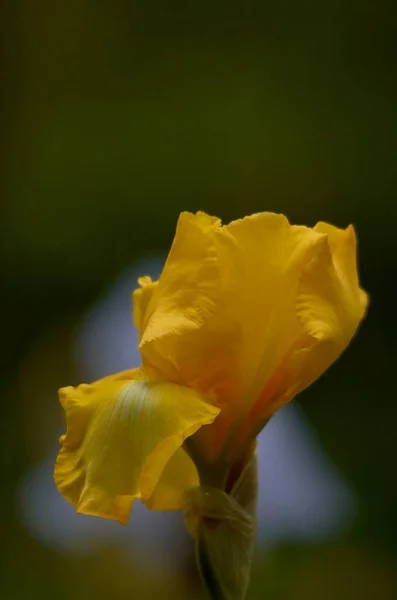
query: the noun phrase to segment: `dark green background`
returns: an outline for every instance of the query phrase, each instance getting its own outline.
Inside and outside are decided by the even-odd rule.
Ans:
[[[179,211],[202,209],[228,220],[260,210],[284,212],[292,222],[311,225],[322,219],[343,227],[353,222],[358,233],[361,278],[372,299],[367,320],[343,358],[299,400],[323,446],[359,496],[360,514],[351,531],[338,541],[319,547],[284,547],[258,561],[249,598],[293,600],[387,600],[397,597],[395,563],[397,556],[396,345],[397,189],[397,20],[392,1],[376,0],[210,2],[69,0],[18,0],[0,4],[1,257],[2,312],[0,454],[1,458],[0,599],[41,598],[84,599],[177,597],[178,581],[168,592],[133,571],[123,556],[103,548],[88,559],[57,555],[32,538],[19,521],[15,492],[22,476],[45,455],[56,437],[61,417],[55,389],[75,379],[69,349],[80,317],[123,269],[142,256],[169,249]]]

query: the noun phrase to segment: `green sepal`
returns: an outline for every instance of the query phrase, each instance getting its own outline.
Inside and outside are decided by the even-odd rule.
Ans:
[[[229,494],[213,486],[203,486],[190,491],[186,511],[186,525],[196,541],[196,554],[198,566],[203,582],[212,600],[244,600],[249,583],[256,533],[257,468],[256,456],[254,454],[244,468]]]

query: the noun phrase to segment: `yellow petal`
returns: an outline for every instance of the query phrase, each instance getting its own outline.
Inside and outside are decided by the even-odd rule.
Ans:
[[[353,303],[360,305],[364,314],[368,304],[368,296],[365,291],[360,288],[359,284],[357,262],[357,243],[355,231],[351,224],[344,230],[323,222],[319,222],[314,228],[315,231],[326,234],[328,239],[329,246],[332,257],[333,264],[340,280],[345,289],[346,293],[351,296]]]
[[[153,281],[149,276],[145,276],[138,279],[138,283],[140,287],[133,291],[133,310],[134,324],[138,331],[139,339],[140,341],[142,334],[146,328],[148,320],[150,303],[158,283],[157,281]]]
[[[213,311],[217,291],[214,282],[218,273],[215,248],[207,234],[217,225],[217,221],[203,213],[195,215],[186,212],[181,214],[178,223],[174,241],[162,273],[150,302],[147,326],[142,334],[141,349],[149,342],[165,335],[178,335],[200,327]]]
[[[355,234],[351,227],[344,231],[323,223],[318,224],[314,229],[291,225],[284,216],[271,213],[256,214],[221,227],[219,221],[203,214],[191,215],[184,213],[181,217],[170,255],[163,273],[155,288],[150,288],[150,301],[144,301],[145,323],[140,345],[145,366],[180,384],[199,390],[222,410],[214,425],[200,430],[196,437],[208,459],[214,460],[234,438],[248,437],[259,429],[273,412],[317,378],[339,355],[347,345],[364,314],[367,298],[358,285]]]
[[[297,301],[297,311],[298,317],[308,334],[318,340],[332,340],[343,347],[348,343],[356,329],[363,315],[365,307],[362,305],[356,265],[356,246],[353,228],[344,231],[322,224],[316,228],[328,231],[312,260],[307,264],[302,274],[299,286]]]
[[[292,369],[295,369],[295,377],[289,393],[297,393],[306,387],[321,375],[338,357],[350,342],[366,312],[369,297],[359,286],[356,258],[356,235],[351,225],[345,231],[321,222],[315,229],[326,233],[326,237],[316,254],[305,268],[300,281],[297,299],[297,315],[304,329],[312,339],[305,348],[296,352],[292,362]]]
[[[186,492],[191,489],[198,486],[200,482],[196,466],[186,452],[180,447],[171,458],[165,468],[153,493],[145,502],[147,507],[154,510],[179,510],[185,508]]]
[[[137,325],[140,330],[140,348],[144,363],[157,368],[169,379],[179,380],[174,366],[173,348],[175,339],[199,329],[214,311],[218,292],[219,274],[215,246],[210,233],[219,226],[219,221],[202,213],[192,214],[184,212],[180,215],[174,241],[162,273],[156,286],[148,291],[151,295],[145,310],[145,318],[141,320],[142,309],[140,304],[138,311]],[[146,292],[146,285],[142,292],[138,293],[138,301]],[[133,309],[137,309],[137,303]]]
[[[308,251],[324,236],[304,227],[291,227],[284,216],[264,212],[220,228],[218,220],[202,215],[191,215],[184,213],[181,217],[172,249],[165,268],[150,300],[148,324],[142,336],[141,350],[146,367],[155,366],[165,377],[202,391],[223,409],[215,427],[202,432],[205,447],[220,448],[236,420],[241,420],[259,394],[265,382],[280,362],[301,328],[295,313],[295,301],[300,273]]]
[[[205,236],[207,247],[214,248],[218,269],[202,270],[201,276],[207,278],[205,289],[214,288],[212,313],[194,330],[184,330],[179,336],[169,336],[165,347],[161,339],[153,341],[153,347],[161,358],[167,357],[167,365],[157,360],[156,365],[175,380],[205,392],[222,410],[215,427],[207,428],[200,433],[204,448],[216,455],[235,423],[241,421],[260,393],[263,386],[302,330],[296,316],[295,303],[299,277],[308,253],[323,236],[306,227],[292,227],[284,216],[268,213],[263,213],[220,227],[208,228]]]
[[[343,230],[321,223],[315,229],[321,237],[307,256],[301,271],[295,297],[296,315],[299,327],[294,327],[290,345],[265,382],[263,388],[246,419],[237,437],[239,443],[257,434],[266,421],[275,411],[318,378],[339,356],[349,343],[365,313],[367,302],[367,295],[359,287],[356,262],[356,241],[353,227]]]
[[[217,372],[222,384],[221,389],[212,384],[222,411],[214,426],[201,430],[197,435],[204,450],[211,450],[213,458],[225,451],[225,444],[233,447],[234,441],[248,443],[275,411],[322,374],[338,357],[353,336],[365,312],[367,296],[359,287],[356,260],[356,242],[353,228],[349,227],[346,231],[322,224],[313,229],[299,226],[291,226],[285,216],[262,212],[213,231],[221,276],[220,292],[216,310],[194,338],[194,347],[202,359],[188,362],[189,352],[187,347],[182,356],[178,354],[178,362],[195,386],[203,383],[206,374],[214,372],[214,366],[223,365]],[[194,383],[192,365],[196,365],[198,383]]]
[[[322,236],[307,227],[291,226],[286,218],[282,215],[270,213],[260,213],[234,222],[222,228],[217,237],[220,266],[224,279],[224,289],[228,296],[228,302],[225,317],[237,324],[240,337],[239,373],[240,377],[239,393],[246,402],[256,397],[265,382],[271,375],[295,340],[298,326],[295,313],[295,302],[300,275],[309,253],[314,251]]]
[[[207,403],[196,391],[168,382],[156,382],[149,380],[141,370],[133,370],[105,378],[89,385],[85,384],[60,390],[60,400],[66,414],[67,432],[60,440],[62,445],[55,467],[55,480],[60,493],[74,505],[78,512],[105,517],[126,524],[134,498],[145,500],[152,495],[168,462],[187,437],[196,432],[201,426],[212,422],[220,411]]]

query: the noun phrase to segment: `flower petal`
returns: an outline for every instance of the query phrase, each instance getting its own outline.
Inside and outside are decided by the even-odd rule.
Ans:
[[[351,296],[353,302],[357,305],[361,305],[362,311],[358,311],[365,313],[368,303],[368,296],[365,291],[360,288],[359,284],[357,262],[357,242],[354,228],[351,224],[344,230],[323,222],[319,222],[314,228],[315,232],[323,233],[327,235],[330,250],[332,257],[333,264],[340,280],[345,289],[346,293]]]
[[[173,455],[166,466],[152,495],[145,501],[145,505],[152,510],[179,510],[185,508],[186,492],[200,484],[199,477],[195,464],[185,451],[180,447]]]
[[[148,320],[150,303],[159,282],[153,280],[148,276],[143,276],[138,279],[138,283],[140,287],[133,291],[133,312],[134,324],[138,331],[139,341],[141,341],[141,337],[146,328]]]
[[[234,428],[239,427],[260,394],[264,384],[271,376],[302,331],[295,312],[295,301],[300,275],[308,255],[323,236],[305,227],[292,227],[284,216],[271,213],[261,213],[232,223],[212,232],[217,252],[220,275],[218,298],[214,312],[193,337],[184,336],[177,344],[184,351],[174,352],[174,359],[186,379],[187,384],[205,391],[222,410],[215,425],[199,432],[196,437],[202,451],[207,453],[208,460],[216,460]]]
[[[299,326],[296,337],[291,339],[291,344],[269,378],[264,382],[264,386],[237,437],[237,442],[242,443],[258,433],[270,416],[284,404],[322,375],[325,370],[336,360],[346,347],[355,333],[365,313],[367,302],[367,294],[359,287],[356,262],[356,240],[352,226],[343,231],[321,222],[315,229],[321,235],[314,248],[308,255],[300,275],[295,297],[297,318]]]
[[[179,344],[183,344],[187,337],[196,333],[209,318],[215,309],[219,285],[219,273],[215,245],[210,233],[219,226],[219,221],[202,213],[192,214],[184,212],[180,215],[174,241],[162,273],[145,310],[145,317],[142,321],[138,315],[140,334],[140,349],[145,367],[149,369],[155,368],[165,378],[185,384],[184,378],[175,355],[178,351]],[[138,301],[142,295],[138,291]],[[141,305],[137,313],[142,313]],[[145,287],[142,294],[147,293]]]
[[[149,342],[165,336],[185,333],[200,327],[213,311],[217,288],[218,272],[215,248],[208,233],[218,226],[218,220],[203,213],[192,214],[185,212],[180,215],[174,240],[164,268],[148,307],[147,323],[144,331],[141,331],[141,342],[140,347],[142,351]]]
[[[292,227],[284,216],[270,213],[257,214],[222,227],[211,217],[184,213],[181,217],[172,249],[165,268],[150,302],[149,314],[153,310],[141,342],[141,350],[146,368],[154,366],[167,378],[202,391],[223,409],[216,426],[200,432],[204,446],[215,456],[236,421],[242,419],[258,396],[264,384],[295,341],[302,329],[296,317],[295,302],[300,273],[309,250],[324,236],[304,227]]]
[[[193,390],[171,383],[150,381],[142,370],[133,370],[105,378],[89,385],[85,384],[60,390],[60,400],[66,414],[67,433],[61,437],[62,448],[58,456],[55,469],[55,480],[60,493],[75,506],[78,512],[100,516],[126,523],[134,497],[144,501],[152,495],[168,462],[187,437],[193,434],[203,425],[211,423],[220,411],[207,403],[202,396]]]
[[[171,252],[158,285],[145,280],[138,310],[145,318],[138,317],[141,333],[141,350],[145,367],[156,375],[199,390],[222,410],[214,426],[201,429],[195,439],[209,460],[215,460],[239,431],[251,436],[283,404],[318,377],[339,355],[349,342],[365,311],[367,297],[358,284],[354,231],[352,226],[345,231],[320,222],[314,229],[291,225],[283,215],[264,213],[253,215],[221,227],[218,221],[201,213],[196,215],[184,213],[180,219]]]
[[[299,328],[295,312],[295,301],[300,275],[308,256],[314,249],[323,236],[306,227],[291,226],[284,215],[269,213],[259,213],[231,223],[223,228],[217,236],[220,267],[224,276],[225,292],[228,296],[227,317],[237,324],[241,334],[241,348],[239,360],[239,373],[241,378],[239,388],[240,400],[246,403],[256,398],[264,383],[271,375],[297,337]]]
[[[368,302],[368,296],[359,286],[356,259],[356,239],[353,227],[349,226],[345,231],[323,223],[319,223],[315,229],[326,233],[326,237],[316,254],[306,266],[301,277],[297,298],[297,315],[304,329],[313,340],[306,347],[297,351],[294,358],[296,375],[293,387],[290,391],[295,394],[309,385],[323,373],[339,356],[350,342],[365,314]]]

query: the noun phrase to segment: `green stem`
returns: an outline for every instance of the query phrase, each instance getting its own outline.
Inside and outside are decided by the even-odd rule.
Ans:
[[[212,567],[207,553],[203,543],[201,541],[201,536],[199,536],[195,544],[197,564],[202,581],[210,599],[213,600],[227,600],[222,591]]]

